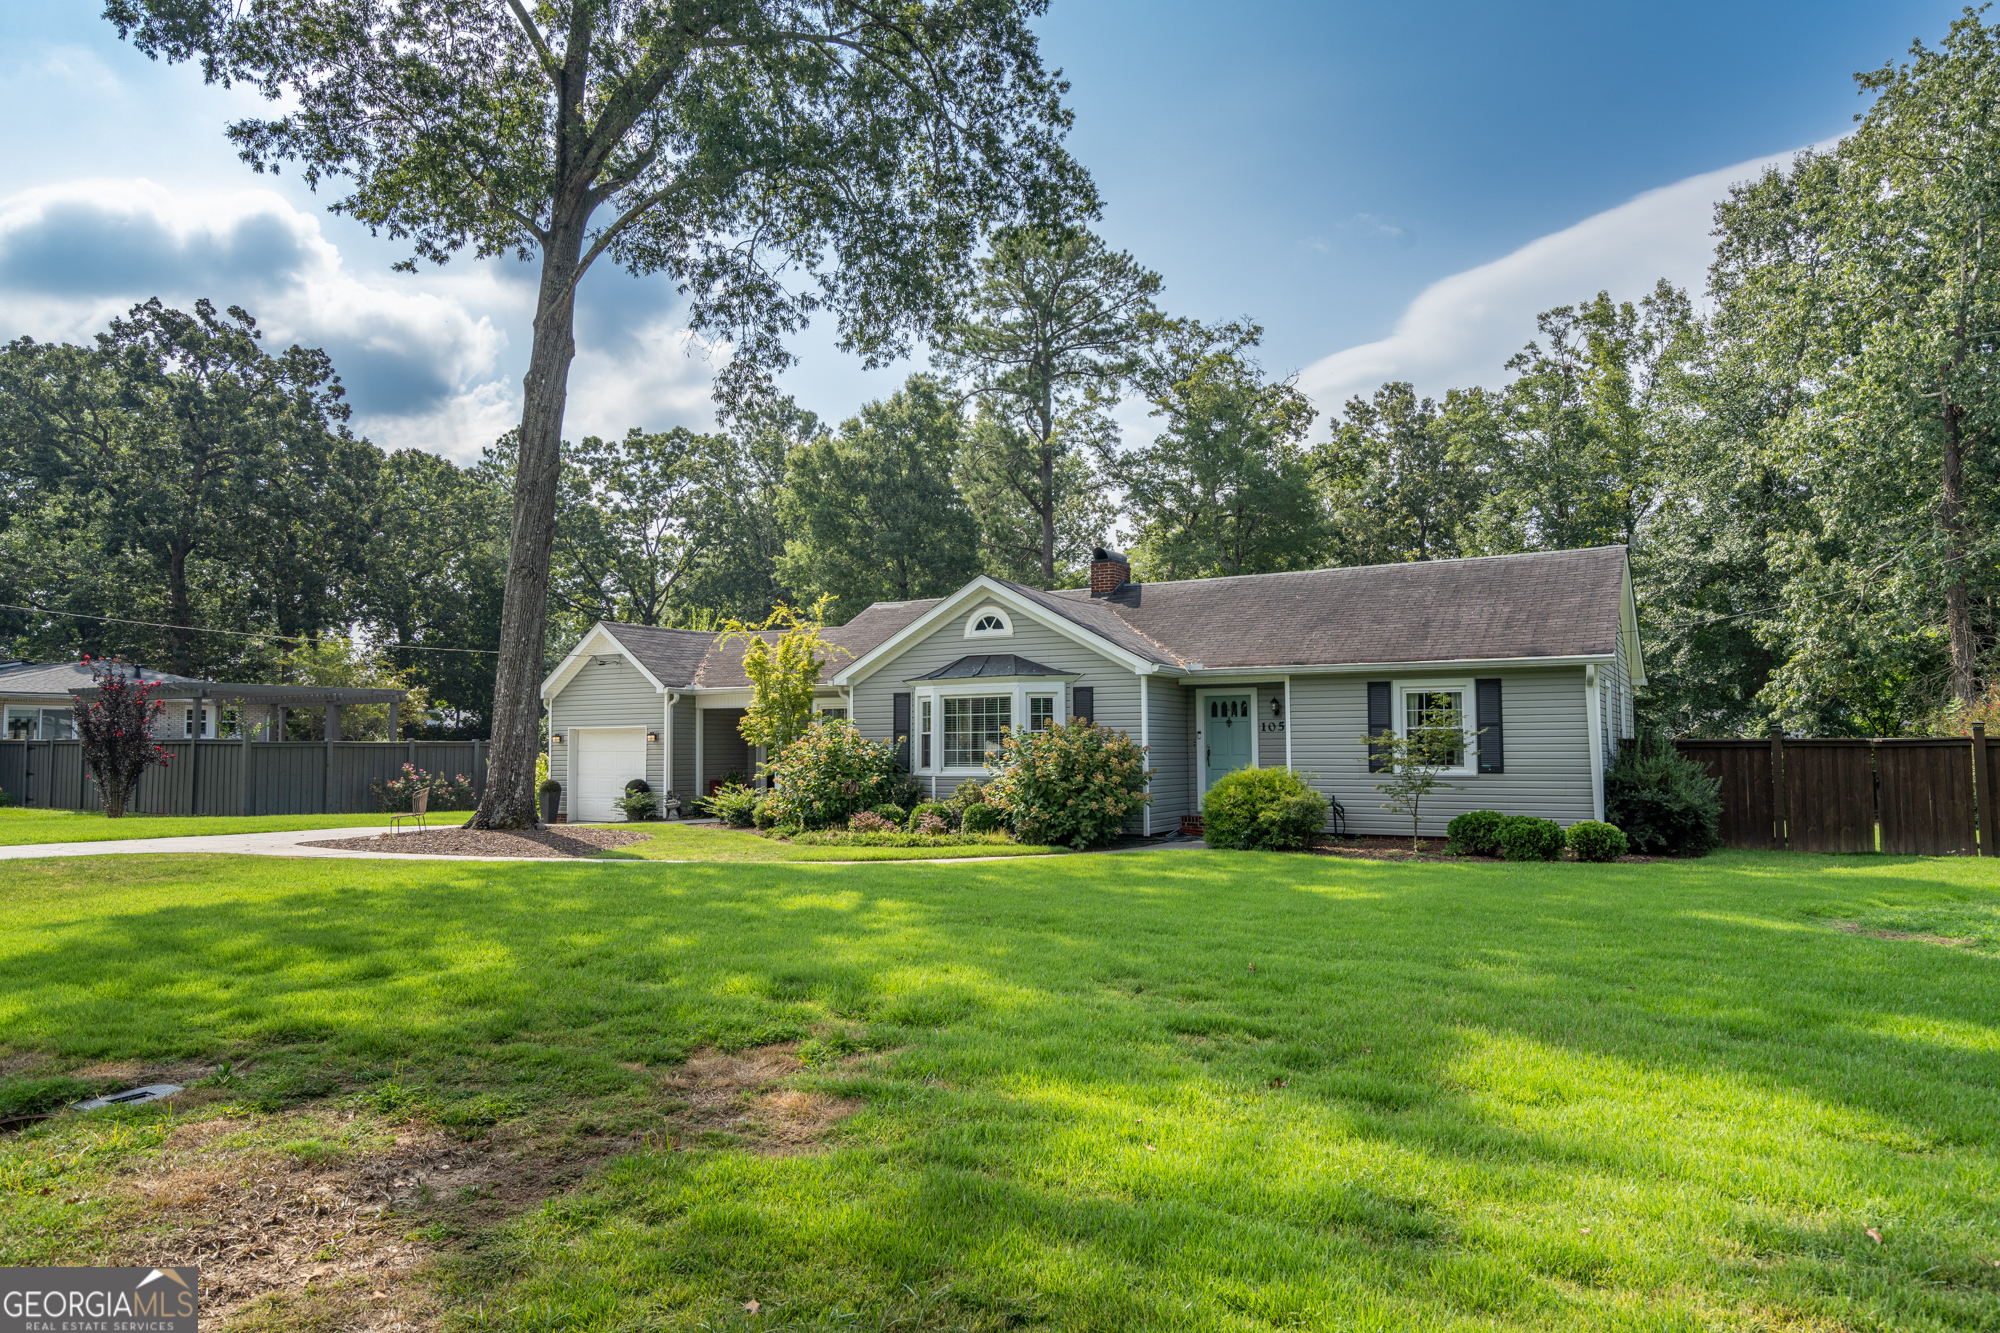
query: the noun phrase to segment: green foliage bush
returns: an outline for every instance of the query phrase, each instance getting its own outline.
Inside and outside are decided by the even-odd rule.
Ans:
[[[651,817],[658,803],[658,797],[648,789],[634,790],[629,783],[625,794],[612,803],[623,812],[628,822],[641,822]]]
[[[650,785],[645,779],[635,778],[628,781],[624,786],[624,792],[629,793],[651,793]]]
[[[842,829],[799,831],[788,839],[796,844],[865,847],[940,847],[984,845],[997,846],[1015,846],[1015,840],[1001,832],[923,834],[904,831],[881,831],[861,832]]]
[[[725,783],[717,788],[714,794],[698,803],[710,813],[730,827],[751,827],[754,822],[754,808],[763,795],[754,789],[738,783]]]
[[[1288,768],[1244,769],[1232,772],[1215,782],[1203,799],[1202,814],[1205,841],[1213,848],[1244,850],[1294,850],[1305,847],[1324,829],[1329,807],[1328,799]]]
[[[1591,820],[1571,825],[1566,834],[1567,845],[1578,861],[1593,862],[1609,862],[1627,853],[1628,841],[1623,831],[1609,823]]]
[[[560,794],[562,787],[560,782],[552,778],[543,777],[538,784],[537,789],[539,794],[546,795],[553,795]]]
[[[1720,783],[1705,768],[1671,750],[1646,753],[1636,751],[1621,755],[1605,777],[1606,818],[1624,832],[1632,853],[1700,856],[1719,844],[1722,808],[1719,793]]]
[[[956,826],[955,814],[950,805],[944,802],[926,801],[915,806],[910,813],[908,824],[913,830],[926,816],[933,816],[942,821],[945,831],[952,831]]]
[[[1022,841],[1082,848],[1109,842],[1121,829],[1126,819],[1151,801],[1145,789],[1151,777],[1144,750],[1124,733],[1075,720],[1034,730],[1009,728],[989,765],[996,775],[985,790],[986,801],[1004,812]]]
[[[780,822],[795,823],[810,829],[845,824],[851,815],[891,801],[909,780],[897,761],[893,747],[886,742],[865,739],[851,721],[816,722],[767,764],[773,794],[780,806]]]
[[[781,813],[780,804],[767,794],[756,801],[752,808],[752,822],[758,829],[770,829],[778,823]]]
[[[1493,856],[1499,855],[1498,831],[1508,817],[1500,812],[1489,810],[1464,812],[1451,820],[1447,827],[1447,837],[1451,845],[1462,854]]]
[[[1005,813],[995,805],[988,803],[978,803],[967,806],[961,819],[961,831],[970,834],[979,834],[1003,831],[1006,823]]]
[[[965,810],[971,806],[987,802],[985,782],[977,779],[968,779],[960,783],[946,802],[947,816],[954,828],[961,827]]]
[[[1498,831],[1497,840],[1502,856],[1509,861],[1554,861],[1560,858],[1565,846],[1564,830],[1556,822],[1529,816],[1511,816],[1503,820]]]
[[[891,802],[887,802],[872,807],[872,813],[894,825],[901,825],[908,819],[908,810],[902,805]]]

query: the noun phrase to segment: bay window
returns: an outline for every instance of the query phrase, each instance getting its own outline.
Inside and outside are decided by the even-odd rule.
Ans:
[[[944,763],[945,768],[975,768],[984,766],[986,752],[1000,748],[1004,730],[1011,725],[1012,696],[1007,695],[948,698],[943,699]]]

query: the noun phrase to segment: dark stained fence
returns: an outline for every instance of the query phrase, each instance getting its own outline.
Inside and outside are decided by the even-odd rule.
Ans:
[[[133,814],[188,815],[367,813],[381,809],[372,785],[399,777],[405,763],[448,777],[465,774],[477,794],[485,789],[485,742],[244,742],[237,739],[161,742],[169,763],[147,768],[126,808]],[[84,772],[80,744],[74,741],[0,741],[0,787],[17,804],[45,808],[100,810],[99,792]]]
[[[1721,833],[1725,846],[1833,853],[1859,853],[1878,849],[1888,853],[1926,855],[1993,855],[2000,844],[2000,746],[1989,745],[1981,727],[1973,738],[1823,739],[1688,739],[1677,742],[1677,750],[1718,778],[1723,806]]]
[[[1871,743],[1867,740],[1825,739],[1785,739],[1781,750],[1789,849],[1799,852],[1855,853],[1875,850],[1875,801]]]
[[[1882,850],[1889,853],[1931,855],[1972,855],[1977,853],[1974,778],[1971,740],[1963,738],[1878,740],[1875,744]]]
[[[1719,780],[1723,812],[1721,835],[1726,847],[1772,849],[1784,846],[1775,808],[1771,741],[1742,739],[1682,740],[1677,747],[1683,756],[1702,765]]]

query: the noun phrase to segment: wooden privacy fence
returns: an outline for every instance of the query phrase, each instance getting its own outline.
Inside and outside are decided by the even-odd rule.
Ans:
[[[1721,784],[1723,842],[1732,847],[1851,853],[1878,850],[1890,853],[1929,855],[1993,854],[2000,835],[2000,745],[1989,746],[1982,726],[1970,737],[1891,739],[1693,739],[1676,742],[1680,754],[1703,765]]]
[[[230,740],[162,741],[170,763],[147,769],[126,809],[134,814],[217,815],[368,813],[380,809],[369,784],[399,777],[404,763],[450,778],[463,774],[484,792],[487,742],[269,742]],[[79,741],[0,741],[0,787],[16,805],[93,811],[102,807],[95,786],[85,772]]]

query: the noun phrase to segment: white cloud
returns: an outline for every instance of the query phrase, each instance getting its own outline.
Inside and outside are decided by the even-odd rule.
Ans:
[[[479,266],[376,286],[347,271],[338,248],[322,235],[318,219],[270,191],[176,192],[145,180],[96,179],[29,190],[0,201],[0,335],[83,342],[132,305],[155,295],[175,306],[206,296],[219,306],[242,305],[256,317],[274,348],[296,343],[327,348],[349,392],[358,428],[389,448],[411,445],[461,457],[472,455],[510,423],[514,390],[498,369],[508,341],[491,316],[526,323],[519,292]]]
[[[1730,186],[1792,159],[1790,151],[1702,174],[1642,194],[1623,204],[1532,242],[1502,258],[1433,283],[1410,303],[1388,338],[1339,351],[1306,367],[1298,382],[1324,412],[1334,412],[1352,395],[1370,393],[1386,380],[1411,380],[1421,393],[1440,397],[1447,388],[1499,383],[1505,361],[1535,335],[1535,317],[1543,310],[1588,299],[1604,289],[1618,299],[1639,299],[1661,278],[1699,294],[1713,253],[1712,211]]]
[[[713,378],[728,363],[728,343],[705,340],[670,317],[651,319],[635,328],[621,331],[611,347],[582,345],[572,369],[564,423],[566,437],[621,437],[633,426],[656,432],[681,425],[698,430],[712,430],[715,408],[712,394]]]

